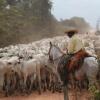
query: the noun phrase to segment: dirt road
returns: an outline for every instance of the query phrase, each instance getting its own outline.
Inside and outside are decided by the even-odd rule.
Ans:
[[[37,93],[33,93],[30,95],[26,95],[22,96],[16,95],[8,97],[6,97],[2,96],[4,95],[0,96],[0,100],[63,100],[63,93],[57,93],[45,92],[47,93],[42,93],[42,95],[38,95]],[[88,93],[84,91],[85,92],[79,93],[78,94],[78,100],[88,100],[89,94]],[[69,96],[70,99],[68,100],[75,100],[75,98],[70,91]]]

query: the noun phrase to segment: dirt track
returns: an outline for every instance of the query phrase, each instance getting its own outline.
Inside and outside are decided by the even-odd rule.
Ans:
[[[42,93],[42,95],[38,95],[37,93],[32,93],[31,95],[17,96],[13,95],[15,96],[6,97],[0,96],[1,97],[0,100],[63,100],[63,94],[61,93],[57,93],[45,92],[47,93]],[[89,95],[88,94],[86,91],[83,92],[79,94],[78,92],[78,100],[88,100]],[[72,93],[69,93],[69,95],[70,99],[68,100],[75,100],[74,97],[73,95],[72,97]]]

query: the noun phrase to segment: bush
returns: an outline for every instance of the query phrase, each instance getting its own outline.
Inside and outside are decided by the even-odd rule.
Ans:
[[[95,85],[91,85],[90,87],[89,85],[89,90],[93,96],[94,100],[100,100],[100,92],[96,87]]]
[[[96,94],[95,92],[94,99],[95,100],[100,100],[100,92],[99,90]]]

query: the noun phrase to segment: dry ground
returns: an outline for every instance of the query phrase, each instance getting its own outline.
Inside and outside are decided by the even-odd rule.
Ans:
[[[12,96],[6,97],[5,98],[3,94],[0,95],[0,100],[63,100],[63,93],[56,93],[46,92],[41,94],[43,95],[38,95],[38,93],[36,92],[34,93],[33,93],[29,95],[23,95],[25,96],[17,95],[17,94]],[[78,93],[78,99],[76,100],[89,100],[90,95],[89,94],[87,91],[83,91],[80,93]],[[69,93],[69,97],[70,99],[68,100],[75,100],[75,97],[74,97],[72,92]]]

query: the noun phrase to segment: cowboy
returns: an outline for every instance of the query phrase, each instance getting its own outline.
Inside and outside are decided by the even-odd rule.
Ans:
[[[90,55],[85,51],[83,42],[82,41],[78,36],[78,34],[77,36],[78,30],[74,29],[71,30],[65,31],[65,35],[66,33],[67,35],[70,39],[68,45],[68,49],[67,47],[68,51],[68,55],[67,59],[68,57],[67,61],[70,61],[68,67],[69,71],[73,70],[74,69],[78,69],[83,62],[85,57],[88,57]]]

